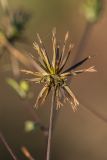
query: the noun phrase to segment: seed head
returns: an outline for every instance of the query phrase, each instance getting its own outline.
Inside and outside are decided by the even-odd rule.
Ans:
[[[66,45],[69,35],[68,31],[65,36],[64,43],[64,44],[61,50],[59,45],[57,45],[56,36],[56,30],[55,28],[52,32],[52,38],[53,52],[53,56],[52,61],[50,61],[46,50],[42,41],[38,33],[37,35],[39,42],[39,44],[35,42],[34,43],[34,47],[38,56],[40,60],[36,60],[36,63],[38,63],[40,67],[37,71],[21,70],[23,72],[27,74],[29,74],[33,76],[33,78],[27,80],[29,80],[29,81],[41,84],[43,84],[44,87],[43,87],[38,96],[36,102],[35,107],[38,107],[38,104],[43,103],[51,90],[53,88],[55,89],[56,107],[58,109],[65,103],[68,101],[71,105],[73,110],[76,111],[79,104],[79,103],[75,96],[69,87],[67,82],[68,78],[68,77],[72,77],[77,75],[81,73],[88,72],[94,72],[96,71],[94,67],[95,66],[90,67],[87,69],[75,70],[76,68],[80,66],[85,62],[91,58],[91,56],[89,56],[85,58],[79,62],[74,65],[69,67],[65,69],[65,66],[70,56],[72,51],[73,45],[71,42],[70,45],[69,45],[67,53],[65,53]]]

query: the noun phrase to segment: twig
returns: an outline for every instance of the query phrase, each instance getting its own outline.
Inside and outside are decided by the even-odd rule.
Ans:
[[[15,48],[8,42],[8,44],[7,42],[5,46],[12,55],[23,64],[24,64],[24,65],[29,67],[30,66],[39,71],[44,72],[44,70],[35,62],[37,61],[34,61],[31,57],[27,55],[28,56],[24,56],[26,55]]]
[[[39,71],[44,72],[44,70],[36,63],[37,62],[33,60],[30,56],[26,55],[24,54],[26,53],[21,52],[12,45],[6,38],[7,37],[3,37],[5,36],[1,34],[0,37],[0,46],[1,44],[0,48],[1,47],[7,50],[9,54],[10,54],[16,58],[20,63],[28,67],[30,66]]]
[[[53,91],[52,95],[53,93],[52,98],[51,107],[50,116],[49,127],[48,140],[47,147],[47,151],[46,160],[50,160],[51,148],[51,143],[52,135],[53,121],[54,105],[55,97],[55,89],[53,89]]]
[[[2,142],[10,154],[13,159],[14,160],[18,160],[18,159],[14,153],[13,152],[6,140],[1,132],[0,133],[0,138]]]

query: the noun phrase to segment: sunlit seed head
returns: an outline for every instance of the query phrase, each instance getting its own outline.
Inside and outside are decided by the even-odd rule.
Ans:
[[[24,73],[30,74],[34,76],[35,78],[29,80],[32,81],[33,81],[37,83],[43,84],[44,86],[40,92],[37,98],[35,106],[37,108],[40,103],[43,104],[51,90],[52,89],[54,88],[55,92],[56,107],[57,109],[61,107],[62,105],[68,101],[71,104],[73,111],[76,111],[79,104],[79,103],[75,96],[69,87],[67,81],[68,77],[71,77],[76,76],[81,73],[88,72],[94,72],[96,71],[94,67],[93,66],[88,68],[88,69],[75,70],[76,68],[80,66],[85,62],[91,58],[91,56],[85,58],[76,64],[67,68],[66,69],[66,65],[70,56],[73,46],[73,45],[71,42],[68,48],[68,51],[66,51],[66,44],[68,39],[69,33],[67,32],[64,40],[62,49],[61,50],[59,45],[57,45],[56,34],[56,29],[53,29],[52,34],[52,40],[53,56],[51,61],[48,57],[48,56],[47,52],[41,39],[38,33],[37,35],[39,40],[40,46],[39,44],[35,42],[34,45],[34,49],[35,47],[38,57],[42,60],[38,62],[38,60],[36,60],[39,65],[40,65],[40,72],[34,72],[26,70],[23,70]]]

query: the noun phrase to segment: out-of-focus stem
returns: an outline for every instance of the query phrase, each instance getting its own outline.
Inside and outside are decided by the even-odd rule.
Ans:
[[[19,64],[16,58],[15,59],[12,55],[10,56],[12,68],[13,74],[16,76],[14,77],[19,77],[20,73]]]
[[[6,38],[1,32],[0,37],[0,46],[6,49],[8,52],[9,53],[16,58],[19,62],[28,67],[30,66],[37,70],[41,72],[45,72],[44,71],[36,62],[37,61],[35,61],[29,56],[28,56],[21,52],[17,49],[14,47],[13,46]]]
[[[30,65],[36,69],[41,70],[41,69],[37,63],[36,65],[36,63],[31,57],[23,55],[25,54],[21,52],[14,47],[8,42],[7,41],[4,45],[4,46],[9,52],[11,54],[19,61],[26,66],[29,66]]]
[[[2,142],[10,154],[13,159],[14,160],[18,160],[18,159],[14,153],[13,152],[11,148],[4,137],[2,133],[0,131],[0,138]]]
[[[0,43],[1,47],[5,48],[8,52],[9,53],[20,62],[26,66],[28,67],[30,66],[37,70],[42,71],[42,68],[40,67],[39,66],[31,57],[23,55],[25,54],[21,52],[11,45],[12,44],[8,42],[8,39],[7,41],[5,37],[2,33],[0,36]],[[43,132],[46,137],[47,134],[47,128],[41,123],[39,118],[38,117],[36,113],[35,114],[34,118],[35,116],[35,121]],[[44,73],[44,70],[43,71]],[[30,108],[29,109],[30,111]]]
[[[47,149],[46,160],[50,160],[51,148],[52,135],[53,123],[53,117],[54,109],[55,95],[55,89],[53,89],[53,91],[52,95],[53,93],[52,98],[51,107],[50,116],[49,127],[48,138]]]

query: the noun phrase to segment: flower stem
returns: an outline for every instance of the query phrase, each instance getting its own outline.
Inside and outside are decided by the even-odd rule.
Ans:
[[[53,123],[53,118],[54,108],[55,94],[55,89],[53,89],[53,91],[52,95],[53,93],[52,97],[51,108],[50,115],[49,128],[48,137],[47,150],[46,160],[50,160],[51,146],[52,133]]]
[[[10,154],[13,159],[14,160],[18,160],[16,156],[13,152],[12,150],[5,139],[1,132],[0,133],[0,138],[6,148]]]

